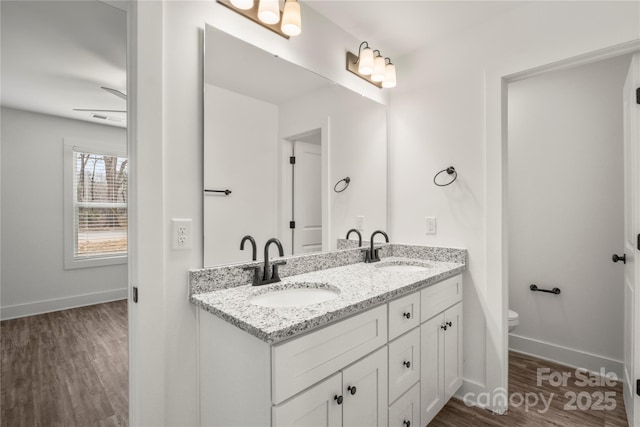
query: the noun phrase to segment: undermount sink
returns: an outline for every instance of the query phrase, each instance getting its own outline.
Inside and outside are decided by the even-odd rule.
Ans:
[[[325,302],[336,298],[340,293],[339,289],[329,285],[319,284],[310,286],[309,284],[299,285],[294,284],[282,289],[275,289],[252,297],[248,300],[252,304],[264,307],[276,308],[287,307],[298,307]]]
[[[420,272],[426,271],[433,267],[433,265],[427,262],[394,261],[384,262],[376,265],[377,269],[387,272],[397,272],[401,273]]]

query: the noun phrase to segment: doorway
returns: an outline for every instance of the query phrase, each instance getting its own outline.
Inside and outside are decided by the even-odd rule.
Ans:
[[[2,378],[3,388],[2,423],[14,424],[11,417],[31,416],[37,422],[84,425],[102,422],[124,425],[128,424],[128,257],[126,231],[128,222],[127,97],[127,11],[100,1],[74,2],[37,2],[8,1],[0,3],[2,22],[2,234]],[[18,374],[19,382],[4,381],[13,374]]]
[[[509,335],[509,350],[560,363],[571,368],[566,373],[575,381],[577,367],[610,378],[623,379],[624,317],[623,265],[612,261],[612,254],[622,251],[624,212],[622,90],[631,59],[630,53],[574,64],[508,81],[508,143],[505,156],[508,187],[504,191],[509,221],[508,282],[509,308],[519,313],[519,324]],[[598,392],[588,388],[589,397]]]

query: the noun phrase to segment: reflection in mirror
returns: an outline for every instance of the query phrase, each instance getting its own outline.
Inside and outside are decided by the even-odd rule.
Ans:
[[[361,217],[364,236],[377,229],[386,229],[386,107],[206,24],[204,62],[204,266],[251,261],[248,252],[239,250],[242,237],[250,234],[257,241],[259,258],[266,241],[272,237],[280,238],[287,255],[336,249],[337,239],[344,238],[347,230],[356,227],[357,218]],[[334,192],[335,183],[348,176],[351,181],[344,192]]]

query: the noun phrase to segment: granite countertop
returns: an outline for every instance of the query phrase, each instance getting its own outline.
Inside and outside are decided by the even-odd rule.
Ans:
[[[412,258],[393,256],[384,258],[381,262],[368,264],[363,262],[285,277],[281,282],[262,286],[239,286],[191,295],[190,299],[192,303],[268,343],[276,343],[386,302],[397,297],[425,287],[460,273],[466,269],[466,263],[452,262],[444,262]],[[248,301],[253,297],[274,290],[287,289],[292,287],[322,287],[339,291],[339,295],[331,300],[306,306],[270,308],[256,305]],[[428,269],[423,271],[401,272],[385,271],[378,266],[393,264],[423,265]]]

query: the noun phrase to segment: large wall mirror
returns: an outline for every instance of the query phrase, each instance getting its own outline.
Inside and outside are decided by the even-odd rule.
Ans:
[[[271,236],[280,239],[287,255],[336,249],[337,240],[361,220],[364,239],[375,229],[386,229],[387,136],[386,107],[206,24],[204,62],[204,267],[251,260],[251,250],[239,251],[242,236],[252,235],[258,243],[258,259],[262,258],[263,245]],[[346,176],[350,182],[343,192],[344,181],[334,188]]]

